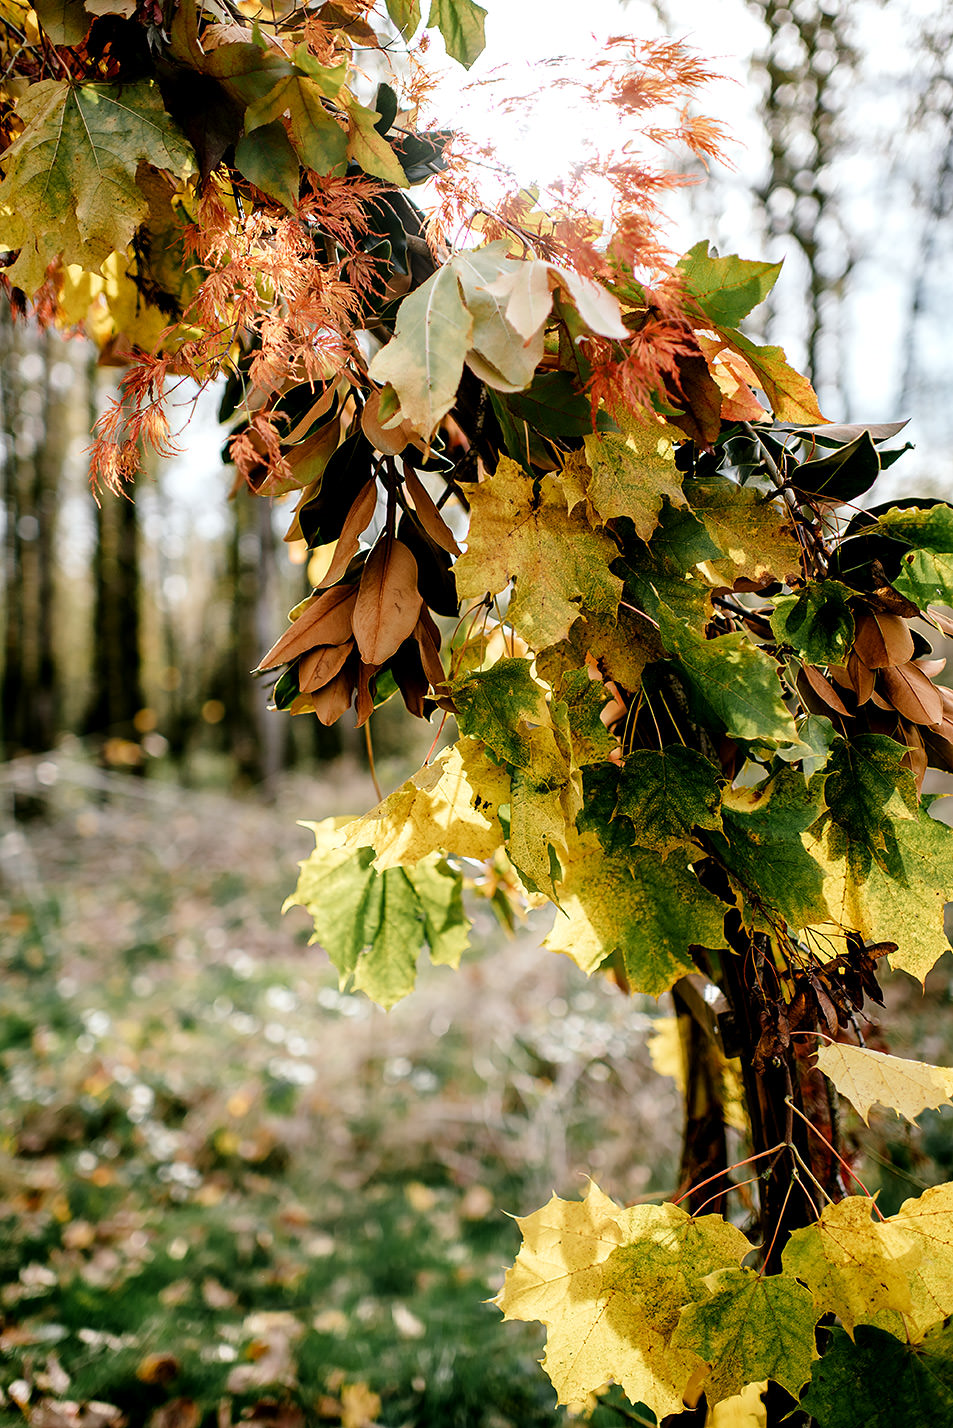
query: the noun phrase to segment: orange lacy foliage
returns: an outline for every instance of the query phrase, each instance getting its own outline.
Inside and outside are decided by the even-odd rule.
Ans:
[[[291,215],[273,203],[239,215],[214,185],[208,185],[199,202],[198,221],[185,234],[186,251],[206,275],[180,323],[164,330],[156,353],[137,355],[120,381],[120,392],[96,423],[90,470],[93,482],[117,489],[138,473],[143,442],[165,456],[175,449],[165,412],[169,378],[192,379],[202,387],[229,364],[235,344],[256,353],[249,367],[247,401],[253,409],[290,383],[323,381],[330,371],[342,369],[355,355],[353,334],[377,267],[376,260],[358,248],[368,229],[366,203],[382,190],[377,179],[310,176],[312,192]],[[280,460],[277,431],[263,416],[254,424],[267,456]],[[239,447],[235,460],[250,461],[250,453]],[[188,330],[202,334],[173,345]]]

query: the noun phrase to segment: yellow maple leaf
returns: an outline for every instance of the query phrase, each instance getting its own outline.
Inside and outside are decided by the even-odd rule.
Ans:
[[[948,1103],[953,1095],[953,1068],[940,1067],[888,1055],[865,1048],[839,1044],[822,1045],[817,1052],[817,1066],[833,1083],[839,1093],[846,1097],[866,1122],[872,1105],[877,1104],[892,1109],[911,1122],[925,1109],[936,1108]]]
[[[911,1306],[909,1271],[919,1252],[890,1222],[875,1222],[871,1216],[872,1202],[865,1196],[852,1196],[824,1208],[818,1222],[793,1232],[781,1258],[785,1272],[796,1277],[811,1291],[816,1309],[837,1315],[846,1331],[852,1336],[857,1323],[881,1323],[880,1311],[910,1312]]]
[[[911,1298],[911,1308],[903,1313],[904,1325],[911,1342],[919,1342],[931,1327],[953,1314],[953,1182],[929,1188],[921,1196],[905,1201],[897,1214],[888,1218],[886,1224],[898,1230],[911,1251],[907,1269]]]
[[[617,1381],[632,1401],[645,1403],[660,1417],[679,1410],[690,1382],[703,1362],[692,1352],[671,1347],[671,1337],[684,1306],[705,1296],[704,1275],[738,1264],[751,1247],[741,1232],[716,1215],[694,1219],[675,1205],[642,1205],[622,1210],[592,1183],[583,1202],[567,1202],[554,1195],[545,1208],[519,1221],[524,1244],[496,1302],[508,1318],[543,1320],[549,1329],[544,1365],[562,1402],[576,1402],[611,1380]]]
[[[369,813],[351,822],[344,843],[351,850],[369,845],[375,849],[377,869],[412,866],[437,850],[479,860],[489,859],[504,841],[498,817],[499,806],[510,799],[510,779],[506,772],[491,762],[479,740],[465,737],[439,755]]]

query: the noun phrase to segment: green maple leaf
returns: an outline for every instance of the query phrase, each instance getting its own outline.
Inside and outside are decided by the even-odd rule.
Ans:
[[[4,154],[5,177],[0,187],[0,246],[21,251],[6,275],[31,296],[43,281],[47,266],[56,259],[94,272],[113,251],[123,251],[148,213],[148,201],[135,183],[138,164],[147,163],[183,179],[196,170],[196,156],[167,113],[157,86],[147,80],[121,86],[90,84],[81,86],[45,79],[29,87],[16,109],[25,129]]]
[[[585,452],[592,472],[587,491],[588,499],[601,522],[620,517],[630,518],[639,537],[647,543],[657,527],[664,500],[677,507],[686,504],[681,487],[681,474],[675,465],[673,435],[680,435],[662,422],[646,414],[639,417],[623,418],[623,433],[594,433],[584,437]]]
[[[503,457],[494,476],[471,488],[471,520],[467,551],[455,564],[456,589],[463,598],[502,591],[512,577],[517,583],[506,617],[534,649],[541,650],[566,638],[581,611],[615,615],[624,583],[608,569],[618,550],[610,536],[591,527],[583,514],[569,513],[561,486],[549,476],[535,483],[514,460]]]
[[[778,644],[791,646],[811,665],[822,665],[844,662],[854,637],[854,621],[848,602],[852,592],[838,581],[812,581],[793,594],[776,599],[770,623]]]
[[[471,345],[473,321],[463,301],[458,278],[451,264],[446,264],[403,300],[399,308],[394,338],[376,354],[368,369],[375,382],[392,384],[400,401],[400,417],[428,440],[439,421],[455,402],[466,354]]]
[[[919,1428],[948,1428],[953,1419],[953,1329],[947,1328],[934,1332],[920,1345],[907,1345],[877,1327],[859,1326],[854,1343],[842,1329],[833,1328],[824,1354],[813,1367],[810,1386],[799,1404],[821,1428],[899,1428],[899,1424]]]
[[[726,790],[721,808],[725,834],[714,833],[710,839],[741,898],[743,916],[748,927],[769,931],[781,920],[797,927],[822,922],[826,916],[823,870],[804,848],[800,837],[820,816],[822,777],[807,785],[800,770],[783,766],[767,783],[756,788],[744,787]]]
[[[743,487],[723,475],[685,481],[684,494],[692,510],[700,517],[722,553],[717,559],[707,559],[706,564],[729,587],[739,578],[764,583],[776,578],[784,580],[798,576],[801,569],[801,550],[790,514],[785,506],[750,487]]]
[[[709,1405],[741,1393],[746,1384],[772,1378],[795,1396],[811,1374],[811,1365],[816,1356],[814,1329],[819,1316],[808,1289],[784,1275],[760,1276],[750,1269],[727,1268],[708,1275],[706,1282],[712,1296],[703,1302],[686,1306],[672,1339],[673,1346],[688,1348],[713,1365],[704,1385]]]
[[[693,700],[707,715],[709,721],[721,725],[730,736],[738,739],[786,744],[798,742],[793,716],[784,704],[777,665],[741,632],[722,635],[709,640],[661,604],[658,610],[661,637],[675,657],[672,662],[685,679]]]
[[[609,856],[595,834],[588,832],[568,839],[568,855],[559,889],[559,911],[544,945],[552,951],[567,953],[587,974],[596,970],[607,959],[618,953],[633,990],[658,997],[681,977],[696,970],[688,948],[693,945],[716,947],[723,946],[725,905],[702,887],[690,869],[686,854],[679,849],[664,860],[653,850],[634,849]]]
[[[600,762],[608,757],[616,742],[602,721],[601,714],[609,694],[601,681],[591,679],[585,669],[570,669],[558,680],[558,697],[551,706],[551,715],[566,753],[567,759],[575,770]]]
[[[554,1195],[546,1207],[518,1221],[524,1243],[496,1301],[507,1319],[542,1320],[549,1328],[544,1366],[562,1403],[580,1400],[614,1378],[633,1402],[643,1402],[660,1417],[680,1410],[689,1379],[702,1367],[695,1354],[672,1348],[671,1332],[684,1305],[705,1292],[700,1280],[713,1270],[738,1263],[751,1247],[742,1233],[717,1216],[691,1217],[674,1205],[638,1206],[624,1211],[591,1183],[584,1202],[567,1202]]]
[[[666,500],[659,515],[659,524],[644,552],[632,553],[626,576],[626,601],[643,608],[653,620],[657,620],[660,606],[664,605],[676,614],[698,623],[710,611],[713,580],[706,580],[702,572],[710,560],[723,558],[724,553],[714,541],[702,521],[686,506],[675,508]]]
[[[627,757],[618,778],[616,813],[632,821],[632,842],[639,847],[656,849],[665,859],[674,849],[693,845],[695,828],[713,830],[721,828],[721,787],[725,781],[713,764],[696,751],[678,746],[670,746],[661,751],[637,750]]]
[[[478,738],[499,758],[516,768],[532,770],[534,752],[529,730],[532,726],[546,724],[549,720],[544,691],[532,677],[530,664],[526,659],[509,658],[498,661],[487,670],[468,674],[450,686],[461,733]]]
[[[686,290],[694,297],[703,311],[717,326],[734,328],[759,304],[768,296],[780,273],[782,264],[745,260],[733,255],[721,257],[709,252],[708,240],[701,240],[679,260],[678,269],[682,274]]]
[[[911,772],[901,766],[906,750],[889,737],[864,733],[849,741],[839,739],[834,746],[827,765],[824,787],[824,803],[835,822],[842,827],[852,843],[862,843],[876,855],[886,847],[886,838],[895,820],[915,820],[918,815],[918,799],[915,780]]]
[[[391,868],[379,873],[373,866],[374,848],[362,848],[356,852],[341,846],[342,828],[349,820],[330,819],[318,824],[305,824],[315,832],[316,850],[300,864],[298,885],[283,907],[302,906],[310,913],[315,927],[311,942],[320,944],[337,968],[342,989],[353,986],[387,1009],[414,990],[418,958],[424,945],[429,945],[432,962],[455,966],[467,944],[468,925],[462,909],[462,876],[434,856],[411,869]]]
[[[903,540],[920,550],[946,554],[953,552],[953,506],[946,504],[937,504],[928,507],[893,508],[878,518],[877,526],[885,535]]]
[[[485,36],[484,31],[486,10],[472,0],[432,0],[427,26],[438,28],[442,34],[448,54],[459,61],[465,68],[469,68],[485,47]]]
[[[835,1313],[849,1334],[853,1334],[856,1324],[870,1322],[873,1316],[884,1310],[907,1311],[912,1306],[907,1266],[912,1257],[909,1242],[888,1222],[874,1221],[871,1214],[872,1202],[865,1196],[851,1196],[834,1205],[826,1205],[818,1222],[794,1231],[783,1251],[782,1262],[785,1273],[798,1279],[810,1290],[818,1313]]]
[[[289,140],[282,121],[276,120],[245,135],[235,147],[235,166],[241,174],[265,194],[292,210],[298,202],[301,176],[298,155]]]

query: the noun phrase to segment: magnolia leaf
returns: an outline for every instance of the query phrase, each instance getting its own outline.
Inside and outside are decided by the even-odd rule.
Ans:
[[[777,665],[741,631],[707,639],[683,619],[678,619],[665,605],[659,605],[658,616],[663,643],[674,653],[673,665],[686,679],[693,700],[732,738],[778,743],[798,743],[793,716],[784,703]]]
[[[912,1123],[924,1109],[935,1109],[948,1104],[953,1096],[953,1068],[940,1067],[888,1055],[865,1048],[839,1044],[819,1046],[817,1057],[818,1068],[832,1081],[840,1094],[846,1097],[866,1122],[872,1105],[877,1104],[892,1109]]]
[[[347,165],[348,135],[341,125],[324,107],[325,90],[311,77],[297,70],[292,75],[281,79],[266,97],[249,106],[245,114],[245,130],[247,134],[280,118],[285,112],[289,113],[292,143],[302,163],[319,174],[344,173]]]
[[[288,138],[283,124],[276,120],[243,137],[235,147],[235,165],[241,174],[264,193],[292,211],[298,202],[301,176],[298,157]]]
[[[619,775],[616,811],[630,820],[633,827],[632,839],[636,846],[655,849],[664,859],[678,847],[692,847],[695,828],[714,830],[721,828],[720,791],[725,779],[710,761],[694,750],[675,745],[659,751],[635,750],[627,757]]]
[[[474,372],[497,390],[512,392],[521,391],[530,385],[544,349],[544,331],[541,325],[527,340],[518,335],[505,316],[505,301],[493,292],[494,281],[518,264],[507,255],[507,243],[498,241],[483,248],[459,253],[451,261],[460,281],[465,303],[473,318],[472,350],[466,359]]]
[[[838,581],[811,581],[793,594],[776,599],[775,608],[770,620],[772,630],[779,644],[792,646],[810,665],[843,664],[854,638],[854,622],[848,601],[853,592]]]
[[[592,529],[583,515],[568,512],[561,486],[549,476],[536,483],[511,459],[503,457],[494,476],[471,488],[471,520],[467,551],[455,564],[457,591],[464,598],[502,591],[512,576],[517,585],[507,613],[508,621],[537,651],[564,639],[582,610],[614,616],[624,582],[608,570],[618,552],[614,541],[605,533]]]
[[[770,932],[779,923],[787,922],[796,927],[822,922],[828,913],[824,895],[824,873],[804,847],[800,837],[816,820],[821,810],[821,778],[807,784],[800,770],[783,766],[767,782],[755,788],[742,786],[725,790],[722,803],[724,835],[712,834],[713,842],[740,897],[743,918],[747,927]]]
[[[3,154],[5,176],[0,187],[0,246],[20,253],[5,275],[31,297],[43,281],[48,265],[55,260],[94,271],[115,251],[124,250],[148,212],[148,201],[135,182],[139,163],[146,163],[184,179],[197,168],[194,153],[167,113],[156,85],[147,80],[116,86],[43,80],[30,85],[17,106],[17,117],[25,128]]]
[[[629,517],[640,539],[648,542],[658,523],[659,514],[666,498],[674,507],[686,504],[681,488],[681,475],[675,466],[671,427],[647,412],[626,422],[624,433],[593,434],[584,437],[585,450],[592,473],[587,495],[597,516],[603,522],[618,517]]]
[[[399,397],[401,418],[427,439],[455,401],[466,354],[471,345],[473,321],[463,301],[458,277],[450,264],[443,266],[402,302],[398,311],[395,336],[371,361],[369,372],[374,381],[382,384],[390,382]]]
[[[318,824],[304,824],[315,832],[316,850],[300,864],[298,885],[283,907],[303,906],[315,922],[311,943],[320,943],[337,968],[342,989],[353,986],[387,1009],[414,989],[419,951],[427,944],[434,962],[456,966],[466,945],[468,925],[463,912],[460,875],[434,856],[414,869],[392,868],[380,873],[372,866],[374,850],[366,847],[355,852],[341,845],[343,820],[330,819]]]
[[[760,1275],[749,1269],[727,1268],[708,1275],[705,1282],[711,1292],[711,1299],[685,1307],[671,1342],[677,1347],[690,1348],[713,1366],[703,1385],[710,1404],[740,1393],[750,1382],[772,1378],[795,1396],[809,1378],[815,1354],[814,1326],[820,1316],[807,1289],[785,1275]]]
[[[886,1224],[899,1232],[911,1250],[907,1271],[911,1302],[909,1310],[902,1311],[906,1335],[913,1341],[921,1339],[928,1330],[953,1314],[953,1184],[948,1183],[929,1188],[918,1197],[906,1200],[898,1213],[888,1218]]]
[[[370,845],[376,853],[374,864],[378,870],[401,866],[410,867],[438,851],[479,860],[489,859],[503,843],[503,832],[498,819],[499,807],[510,799],[510,781],[506,772],[490,761],[478,739],[464,738],[440,754],[369,813],[348,825],[344,845],[352,849]]]
[[[953,1332],[948,1328],[938,1332],[919,1345],[907,1345],[876,1327],[859,1326],[854,1343],[844,1331],[833,1327],[823,1356],[813,1367],[810,1386],[799,1402],[802,1408],[820,1428],[899,1428],[900,1424],[918,1428],[947,1428],[953,1420]]]
[[[478,738],[498,757],[516,768],[532,769],[533,748],[529,735],[531,725],[546,724],[549,720],[543,688],[532,678],[530,661],[518,657],[499,660],[487,670],[470,673],[452,684],[451,692],[461,733]]]
[[[427,25],[440,29],[448,54],[466,68],[470,67],[485,47],[484,29],[486,10],[472,0],[432,0]]]
[[[767,397],[774,416],[780,421],[809,424],[825,421],[818,407],[816,395],[809,381],[788,365],[783,349],[775,346],[759,346],[735,329],[719,329],[730,347],[747,361]]]
[[[348,113],[350,124],[347,140],[347,156],[369,174],[377,177],[398,188],[410,187],[408,178],[393,148],[375,127],[381,116],[379,112],[364,106],[352,99],[348,103]],[[393,382],[399,393],[398,384]]]
[[[492,289],[496,295],[506,299],[505,314],[507,321],[524,340],[529,340],[545,323],[552,309],[552,289],[549,276],[549,265],[539,260],[520,261],[504,272],[495,281]]]
[[[891,582],[895,589],[923,610],[931,603],[953,606],[953,553],[936,553],[920,550],[903,555],[900,574]]]
[[[903,1236],[889,1223],[872,1219],[872,1201],[864,1196],[850,1196],[835,1204],[827,1204],[817,1222],[793,1232],[781,1255],[785,1273],[798,1279],[810,1290],[818,1314],[834,1313],[852,1336],[857,1324],[869,1322],[883,1310],[909,1311],[912,1303],[907,1269],[916,1256]]]
[[[419,0],[386,0],[387,13],[405,40],[410,40],[418,29],[421,17],[420,5]]]
[[[688,949],[694,945],[717,948],[723,945],[725,904],[701,887],[681,849],[671,854],[665,862],[652,850],[633,849],[627,854],[608,855],[595,834],[589,832],[569,838],[569,853],[559,891],[559,904],[553,928],[543,944],[550,950],[567,954],[588,974],[598,969],[609,957],[619,955],[632,990],[658,997],[681,977],[697,970]]]
[[[720,257],[709,251],[708,240],[701,240],[680,259],[677,270],[682,274],[685,288],[716,326],[734,328],[759,304],[768,296],[780,273],[782,264],[743,260],[736,256]]]
[[[743,487],[725,476],[715,476],[685,481],[683,490],[689,504],[702,521],[724,554],[722,558],[707,560],[706,564],[729,588],[740,578],[762,584],[778,578],[785,580],[799,576],[801,568],[801,550],[789,511],[783,503],[769,499],[752,487]]]
[[[953,506],[942,502],[924,506],[894,507],[878,518],[877,526],[886,536],[902,539],[918,549],[937,554],[953,554]]]
[[[365,563],[353,612],[353,635],[363,660],[370,665],[379,666],[394,655],[402,643],[413,634],[421,611],[422,598],[417,587],[418,575],[417,563],[409,548],[397,539],[385,534],[378,542]]]
[[[809,853],[824,869],[824,896],[832,919],[844,929],[856,931],[866,942],[894,941],[899,950],[890,954],[890,965],[922,980],[950,946],[944,931],[944,907],[949,898],[953,832],[921,810],[915,819],[897,818],[884,827],[885,848],[875,853],[863,837],[854,836],[826,815],[802,839]]]
[[[672,1204],[620,1209],[592,1183],[583,1203],[565,1202],[554,1195],[545,1208],[518,1221],[524,1243],[496,1301],[507,1319],[542,1320],[549,1328],[544,1366],[562,1403],[581,1400],[613,1378],[633,1402],[643,1402],[659,1416],[680,1411],[689,1380],[701,1366],[696,1355],[671,1349],[670,1338],[684,1304],[704,1294],[702,1278],[714,1270],[738,1263],[751,1247],[740,1232],[715,1215],[694,1219]]]

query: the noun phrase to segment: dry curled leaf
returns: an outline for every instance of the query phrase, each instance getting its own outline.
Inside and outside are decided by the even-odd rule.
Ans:
[[[351,560],[359,549],[359,537],[366,529],[373,518],[377,505],[377,481],[372,477],[360,490],[346,518],[337,541],[331,562],[320,583],[322,587],[331,587],[343,578]]]
[[[914,655],[914,644],[912,634],[906,622],[897,615],[878,610],[865,612],[855,617],[855,635],[853,648],[859,660],[871,670],[905,664]]]
[[[460,549],[449,527],[416,472],[409,464],[404,463],[404,471],[407,490],[412,499],[419,522],[432,541],[453,556],[460,555]]]
[[[335,586],[316,596],[264,657],[258,666],[259,670],[266,670],[294,659],[318,645],[338,645],[351,636],[351,621],[358,593],[354,586]]]
[[[339,673],[354,646],[351,639],[337,646],[329,645],[317,647],[301,658],[298,668],[298,678],[299,688],[302,693],[312,693],[321,689]]]
[[[362,658],[366,663],[378,667],[395,654],[402,642],[412,635],[423,603],[417,587],[418,572],[416,560],[407,546],[392,536],[385,536],[373,550],[364,568],[353,614],[353,633]]]
[[[938,689],[915,664],[909,663],[900,667],[883,669],[879,673],[882,688],[897,712],[914,724],[934,727],[942,723],[944,716],[944,706]]]

